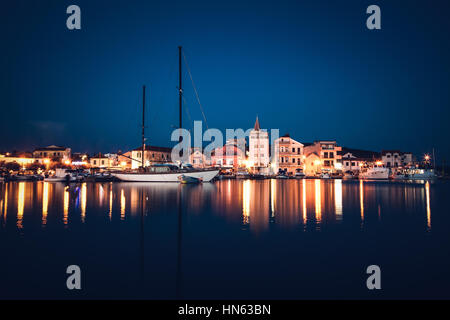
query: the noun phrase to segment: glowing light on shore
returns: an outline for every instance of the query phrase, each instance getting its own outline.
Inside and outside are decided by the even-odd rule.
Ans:
[[[87,162],[83,161],[74,161],[73,160],[72,165],[77,166],[82,166],[87,165]]]

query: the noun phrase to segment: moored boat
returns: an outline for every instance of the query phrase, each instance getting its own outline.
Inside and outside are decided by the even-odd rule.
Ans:
[[[434,169],[409,168],[402,171],[398,172],[391,177],[395,180],[432,180],[438,178]]]
[[[96,173],[87,177],[86,176],[86,181],[99,182],[112,182],[116,180],[116,176],[115,178],[111,173],[107,172],[104,172],[100,173]]]
[[[197,184],[202,182],[203,181],[199,178],[196,178],[191,176],[187,176],[183,174],[184,175],[182,175],[178,177],[180,183],[183,184]]]
[[[82,181],[84,177],[83,176],[78,174],[78,172],[72,170],[57,168],[54,174],[44,178],[44,181],[49,182],[77,182]]]
[[[306,175],[305,174],[302,169],[297,169],[295,173],[294,178],[299,179],[304,179]]]
[[[250,174],[246,170],[244,171],[238,170],[238,171],[235,176],[237,180],[238,179],[248,179],[250,178]]]
[[[349,170],[347,171],[343,174],[343,175],[342,179],[347,180],[353,179],[357,179],[358,178],[358,174],[353,172]]]
[[[346,171],[343,176],[343,179],[347,180],[352,179],[354,178],[353,173],[352,171]]]
[[[369,180],[385,180],[389,179],[389,170],[388,168],[380,167],[371,167],[373,168],[368,168],[368,169],[359,173],[359,177],[360,179]]]
[[[209,182],[215,178],[219,174],[219,169],[184,170],[172,165],[162,166],[149,167],[145,168],[145,172],[116,172],[110,173],[115,177],[122,181],[131,182],[179,182],[181,176],[190,177],[200,179],[204,182]]]
[[[331,175],[325,172],[323,172],[322,174],[321,172],[320,178],[323,179],[328,179],[332,178],[329,176]]]
[[[18,174],[16,175],[15,176],[15,180],[18,181],[34,181],[38,180],[36,176],[34,175],[22,174]]]
[[[146,165],[145,156],[145,104],[145,86],[143,86],[142,135],[142,155],[141,166],[138,170],[127,172],[111,172],[112,175],[122,181],[133,182],[177,182],[188,177],[199,179],[204,182],[211,182],[219,173],[220,169],[216,168],[206,169],[194,169],[191,165],[180,163],[179,165],[171,164],[153,164],[149,166]],[[183,90],[181,84],[181,73],[182,49],[180,45],[179,50],[179,94],[179,128],[182,128],[182,112]]]
[[[254,173],[255,174],[250,174],[250,179],[259,180],[265,179],[266,177],[266,176],[262,174]]]

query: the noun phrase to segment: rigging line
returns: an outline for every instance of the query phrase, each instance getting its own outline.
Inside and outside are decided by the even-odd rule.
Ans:
[[[192,75],[185,55],[183,50],[183,56],[186,67],[191,80],[198,103],[200,107],[203,118],[204,118],[207,129],[209,129],[204,111],[201,103],[199,97],[198,92],[194,83]]]
[[[190,114],[188,106],[187,101],[184,97],[183,95],[182,99],[183,98],[185,108],[183,109],[185,109],[187,114],[190,121],[190,124],[192,130],[193,128],[193,122],[191,117]]]

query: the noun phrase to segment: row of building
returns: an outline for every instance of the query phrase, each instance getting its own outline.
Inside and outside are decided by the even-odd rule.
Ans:
[[[233,139],[226,141],[225,145],[214,149],[210,155],[206,155],[200,148],[192,148],[189,160],[195,168],[217,167],[237,171],[244,168],[251,173],[266,174],[275,174],[281,171],[291,175],[301,171],[310,177],[325,172],[332,173],[342,171],[358,171],[363,167],[373,165],[389,167],[400,167],[412,164],[414,160],[412,154],[394,150],[377,152],[346,148],[339,146],[335,140],[321,140],[310,143],[297,141],[287,134],[274,140],[273,145],[270,144],[268,131],[261,129],[258,117],[249,135],[248,144],[245,139]],[[20,155],[0,154],[0,162],[16,162],[24,166],[33,163],[47,164],[57,162],[67,165],[97,168],[122,169],[134,169],[140,167],[142,162],[142,148],[140,147],[122,154],[99,154],[92,156],[86,154],[72,153],[70,148],[51,145],[47,147],[35,149],[30,155]],[[170,163],[172,148],[152,146],[145,146],[144,161],[146,166],[157,163]]]
[[[237,168],[246,167],[251,173],[268,174],[277,173],[281,171],[291,175],[301,171],[310,177],[325,172],[333,173],[338,172],[352,171],[357,172],[363,167],[375,165],[389,167],[401,167],[413,164],[414,160],[412,153],[402,152],[398,150],[385,150],[381,152],[377,152],[354,149],[339,146],[335,140],[323,140],[300,143],[287,134],[275,140],[272,147],[269,142],[269,136],[267,130],[262,130],[257,117],[253,130],[250,131],[248,148],[242,148],[242,141],[230,140],[221,148],[215,149],[209,159],[198,150],[194,150],[191,156],[191,163],[196,167],[219,166],[225,168]]]

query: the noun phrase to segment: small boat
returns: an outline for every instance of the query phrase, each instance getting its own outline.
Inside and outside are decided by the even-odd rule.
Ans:
[[[92,178],[94,182],[112,182],[116,180],[116,178],[110,173],[102,172],[104,173],[99,173],[95,174],[92,176],[90,177]]]
[[[287,174],[287,169],[285,169],[279,168],[278,172],[275,178],[278,179],[289,179],[288,172]]]
[[[402,171],[398,172],[391,177],[395,180],[432,180],[437,178],[437,176],[434,169],[427,169],[413,168],[411,169],[406,169]]]
[[[35,181],[37,180],[35,176],[33,175],[18,174],[15,177],[17,182],[18,181]]]
[[[343,176],[343,179],[347,180],[352,179],[356,178],[355,177],[352,171],[348,170],[350,171],[346,171]]]
[[[360,172],[359,177],[360,179],[369,180],[387,180],[389,177],[389,168],[379,167],[371,167],[373,168],[369,168],[365,171]]]
[[[304,179],[306,175],[305,174],[302,169],[297,169],[296,174],[295,172],[294,178],[299,179]]]
[[[320,178],[323,179],[328,179],[332,178],[329,176],[331,175],[325,172],[323,172],[322,174],[321,172]]]
[[[236,179],[246,179],[250,178],[250,174],[246,171],[238,171],[236,174]]]
[[[60,177],[50,176],[43,179],[45,180],[43,181],[48,182],[65,182],[66,180],[66,178],[64,177]]]
[[[34,176],[36,181],[40,181],[44,180],[44,176],[40,174],[35,174]]]
[[[252,174],[251,173],[250,178],[256,180],[261,180],[266,178],[267,177],[261,174]]]
[[[175,164],[164,164],[160,165],[154,164],[147,166],[144,161],[145,155],[145,116],[145,85],[143,88],[143,102],[142,125],[142,145],[143,149],[142,154],[141,167],[138,171],[112,172],[113,176],[122,181],[131,182],[179,182],[183,175],[198,179],[204,182],[211,182],[219,173],[220,169],[216,168],[198,169],[192,168],[192,165],[184,164],[177,165]],[[182,128],[181,116],[182,112],[183,90],[181,86],[182,72],[181,74],[182,52],[182,48],[180,45],[179,50],[179,80],[180,85],[178,89],[179,99],[180,128]]]
[[[144,172],[121,172],[113,173],[111,174],[121,181],[134,182],[179,182],[179,177],[183,175],[192,177],[200,179],[204,182],[209,182],[218,175],[219,169],[186,170],[180,169],[176,166],[172,165],[153,165],[153,166],[144,168]]]
[[[182,184],[197,184],[201,182],[203,181],[199,178],[197,178],[189,176],[184,175],[180,175],[178,178],[179,182]]]
[[[17,176],[15,175],[7,175],[5,176],[4,177],[4,181],[7,182],[17,181]]]
[[[44,178],[44,181],[49,182],[77,182],[82,181],[84,177],[80,175],[75,171],[64,169],[57,168],[55,171],[55,174]]]

